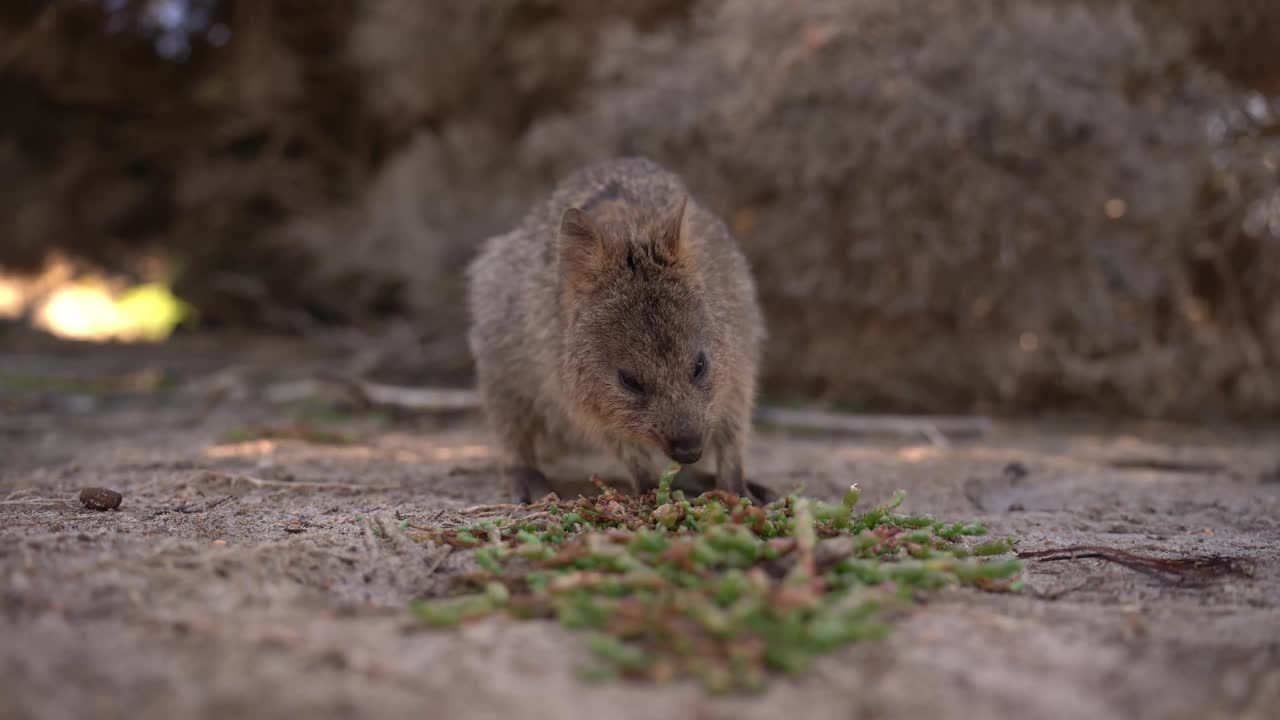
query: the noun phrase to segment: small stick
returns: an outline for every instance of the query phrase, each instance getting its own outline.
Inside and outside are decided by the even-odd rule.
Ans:
[[[1081,559],[1101,559],[1168,581],[1171,577],[1180,581],[1201,581],[1228,574],[1247,574],[1240,566],[1239,559],[1221,556],[1197,556],[1178,558],[1158,558],[1139,555],[1122,549],[1089,545],[1078,545],[1037,551],[1020,551],[1016,553],[1019,558],[1035,559],[1044,562]]]
[[[1136,457],[1132,458],[1118,458],[1106,461],[1106,465],[1119,469],[1147,470],[1162,472],[1200,474],[1215,474],[1227,471],[1227,466],[1213,461],[1185,461],[1154,458]]]
[[[233,482],[238,481],[245,482],[258,487],[273,487],[295,489],[328,489],[358,491],[370,491],[396,489],[396,485],[363,485],[344,483],[335,483],[267,480],[247,475],[222,473],[209,471],[198,473],[196,479],[206,481],[224,481]]]
[[[921,435],[938,447],[949,447],[948,437],[980,436],[990,432],[991,421],[985,417],[975,416],[926,416],[856,415],[813,410],[798,410],[782,408],[761,408],[756,415],[759,421],[786,427],[802,428],[854,434],[882,434]]]
[[[372,382],[358,378],[327,372],[320,375],[319,379],[340,385],[354,396],[362,405],[369,407],[431,412],[467,411],[480,409],[480,399],[478,393],[469,389],[414,387],[397,386]]]

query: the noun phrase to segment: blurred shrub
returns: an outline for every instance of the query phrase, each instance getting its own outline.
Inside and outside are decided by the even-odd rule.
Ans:
[[[517,132],[542,113],[569,108],[578,100],[602,29],[618,26],[638,26],[649,30],[683,18],[694,0],[469,0],[465,2],[421,2],[417,0],[364,0],[358,3],[358,18],[351,31],[347,55],[360,72],[368,101],[382,122],[403,134],[425,124],[437,128],[443,123],[478,122],[509,132]]]
[[[558,172],[589,158],[632,152],[652,154],[682,170],[729,219],[753,257],[772,327],[766,383],[771,392],[822,396],[851,406],[917,409],[1090,407],[1157,415],[1194,415],[1228,409],[1275,410],[1274,365],[1257,364],[1256,317],[1232,317],[1230,297],[1240,278],[1202,267],[1208,217],[1234,226],[1241,221],[1240,196],[1222,192],[1206,119],[1228,93],[1222,83],[1196,66],[1179,34],[1150,30],[1128,8],[1028,2],[832,0],[806,3],[762,2],[709,5],[692,41],[622,35],[597,66],[598,93],[589,111],[542,122],[529,137],[528,158]],[[1249,240],[1269,260],[1278,249]]]
[[[1140,16],[1157,26],[1181,28],[1189,35],[1196,56],[1242,86],[1274,94],[1280,91],[1280,53],[1276,52],[1275,45],[1280,35],[1280,4],[1271,0],[1217,0],[1211,3],[1200,0],[1132,0]],[[1118,0],[1095,0],[1114,5]]]
[[[765,383],[769,395],[817,397],[859,408],[1032,411],[1080,408],[1157,416],[1275,413],[1280,407],[1280,202],[1275,39],[1280,4],[1261,0],[916,0],[478,0],[462,3],[355,0],[264,3],[210,2],[210,18],[230,28],[225,48],[196,43],[181,64],[158,60],[147,37],[101,34],[92,3],[57,14],[0,9],[0,47],[20,48],[0,70],[0,99],[15,110],[0,120],[0,177],[18,190],[0,199],[5,225],[0,262],[31,267],[52,246],[116,266],[144,251],[166,250],[180,261],[179,291],[209,324],[252,324],[314,334],[333,326],[362,328],[409,344],[395,356],[403,379],[461,382],[469,375],[460,268],[485,236],[508,227],[540,191],[580,163],[617,154],[648,154],[682,172],[697,194],[725,216],[752,256],[771,325]]]

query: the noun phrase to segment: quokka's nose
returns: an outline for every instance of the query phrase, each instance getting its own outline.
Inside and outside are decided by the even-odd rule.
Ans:
[[[667,453],[672,460],[683,465],[695,464],[701,457],[703,452],[702,441],[698,436],[685,436],[669,439]]]

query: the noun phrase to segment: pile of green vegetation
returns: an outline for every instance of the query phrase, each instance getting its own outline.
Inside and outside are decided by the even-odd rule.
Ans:
[[[993,591],[1018,591],[1021,562],[1008,556],[1013,538],[978,544],[965,538],[987,534],[983,526],[894,513],[905,493],[866,512],[856,512],[860,491],[852,485],[841,503],[825,503],[790,495],[762,507],[728,492],[713,491],[691,500],[670,489],[675,468],[665,473],[657,493],[622,495],[602,487],[601,496],[540,505],[530,516],[483,521],[472,527],[430,530],[420,538],[471,550],[480,570],[456,577],[457,595],[415,603],[415,612],[430,626],[447,627],[502,611],[519,618],[556,618],[568,628],[589,631],[589,643],[599,660],[588,671],[593,678],[625,677],[660,682],[677,676],[694,675],[713,691],[762,689],[769,670],[792,673],[804,670],[815,657],[859,640],[882,637],[887,631],[888,609],[921,599],[921,592],[958,583]]]

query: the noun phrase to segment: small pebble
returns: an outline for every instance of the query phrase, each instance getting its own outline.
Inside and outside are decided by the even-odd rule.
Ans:
[[[102,511],[119,509],[123,498],[121,493],[106,488],[96,487],[86,487],[79,493],[79,499],[84,506],[90,509]]]

